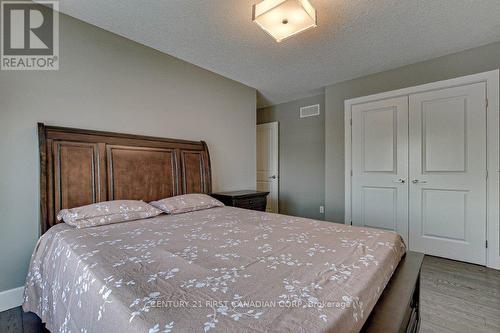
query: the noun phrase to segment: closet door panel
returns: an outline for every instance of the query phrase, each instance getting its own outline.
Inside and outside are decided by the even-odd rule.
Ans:
[[[396,231],[407,241],[408,215],[408,185],[407,181],[408,161],[408,97],[399,97],[381,101],[352,105],[352,225],[366,226]]]
[[[481,264],[485,264],[486,260],[485,242],[486,238],[486,86],[484,82],[470,85],[417,94],[409,96],[410,114],[410,151],[409,155],[410,185],[410,249],[444,257]]]

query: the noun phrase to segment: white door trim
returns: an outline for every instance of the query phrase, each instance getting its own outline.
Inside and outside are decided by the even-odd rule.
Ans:
[[[491,71],[422,85],[361,97],[345,100],[345,213],[344,224],[351,224],[351,172],[352,168],[351,157],[351,109],[353,105],[429,91],[465,85],[482,82],[486,82],[488,103],[487,112],[487,166],[488,170],[487,189],[487,233],[486,237],[488,244],[486,251],[487,267],[500,269],[500,194],[500,159],[499,155],[500,143],[500,98],[499,94],[500,88],[500,70]]]

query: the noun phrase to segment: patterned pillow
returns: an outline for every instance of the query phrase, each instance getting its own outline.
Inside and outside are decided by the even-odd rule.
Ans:
[[[57,218],[60,222],[62,220],[69,225],[79,228],[83,228],[103,225],[148,218],[156,216],[162,213],[162,211],[142,201],[132,200],[117,200],[115,201],[110,201],[97,203],[69,209],[63,209],[58,213]]]
[[[222,207],[225,205],[217,200],[205,194],[188,194],[184,195],[181,195],[168,198],[157,201],[150,202],[151,205],[159,209],[168,214],[177,214],[194,211],[207,209],[215,207]]]

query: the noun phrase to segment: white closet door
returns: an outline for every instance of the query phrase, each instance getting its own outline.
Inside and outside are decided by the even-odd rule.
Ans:
[[[408,228],[408,184],[407,180],[408,164],[408,97],[400,97],[352,106],[352,224],[397,231],[407,242]]]
[[[485,241],[486,236],[486,83],[479,83],[470,85],[417,94],[409,96],[410,142],[409,164],[410,169],[410,248],[415,251],[484,265],[486,261]]]

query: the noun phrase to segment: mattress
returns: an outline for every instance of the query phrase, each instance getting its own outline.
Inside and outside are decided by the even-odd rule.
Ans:
[[[228,207],[219,207],[176,215],[161,215],[154,218],[89,228],[77,229],[62,223],[51,228],[40,238],[32,256],[25,291],[23,309],[37,314],[51,332],[337,332],[356,332],[361,329],[405,252],[405,246],[400,236],[393,232]]]

